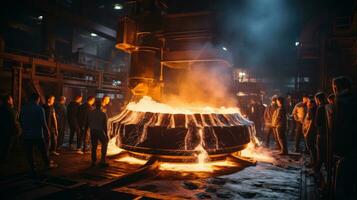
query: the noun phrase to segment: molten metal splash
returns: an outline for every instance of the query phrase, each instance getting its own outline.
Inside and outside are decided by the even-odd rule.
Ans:
[[[116,145],[117,137],[113,137],[115,138],[110,139],[108,143],[107,151],[107,155],[110,156],[118,154],[123,151],[123,150]]]
[[[252,158],[257,161],[271,163],[273,163],[275,160],[269,152],[265,149],[256,145],[252,142],[251,141],[248,145],[248,147],[244,149],[244,150],[240,152],[240,156],[245,157]],[[260,144],[259,140],[256,137],[255,139],[257,143],[255,144]]]

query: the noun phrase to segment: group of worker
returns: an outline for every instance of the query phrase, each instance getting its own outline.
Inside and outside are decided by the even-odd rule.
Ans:
[[[97,148],[100,141],[101,145],[101,158],[99,165],[104,167],[108,166],[106,159],[107,146],[109,141],[107,131],[107,120],[108,106],[110,102],[110,97],[105,95],[99,101],[93,96],[89,96],[86,102],[82,103],[82,95],[75,96],[73,100],[66,107],[66,97],[62,96],[55,103],[55,96],[51,95],[47,97],[44,104],[40,105],[41,98],[39,94],[35,93],[30,96],[27,103],[23,105],[19,113],[14,107],[13,98],[9,95],[5,95],[1,100],[0,111],[0,115],[2,123],[0,128],[2,133],[0,143],[2,161],[7,159],[16,139],[21,137],[24,145],[25,153],[31,172],[36,175],[36,168],[33,157],[35,146],[40,152],[46,168],[56,168],[58,165],[53,161],[52,157],[60,155],[59,150],[64,147],[64,141],[66,126],[68,123],[70,132],[68,148],[80,154],[85,154],[89,146],[87,140],[89,137],[91,142],[92,166],[96,166],[97,156]],[[72,145],[74,136],[76,136],[76,149]]]
[[[314,95],[302,95],[302,101],[294,105],[284,105],[284,97],[273,96],[271,100],[271,104],[266,107],[264,113],[264,137],[265,146],[269,148],[270,138],[272,135],[276,144],[276,149],[280,150],[279,154],[285,155],[288,153],[287,138],[288,130],[292,130],[291,133],[295,133],[294,142],[294,153],[301,153],[301,139],[304,138],[304,151],[309,155],[310,161],[305,165],[311,169],[321,190],[326,192],[324,197],[331,199],[352,199],[356,197],[357,191],[356,177],[357,157],[357,148],[354,147],[357,140],[357,125],[354,123],[357,118],[357,100],[352,92],[351,81],[345,77],[338,77],[333,79],[332,83],[333,93],[327,96],[323,92],[319,92]],[[322,166],[325,166],[327,176],[323,177]],[[293,106],[291,113],[285,111]],[[292,119],[295,123],[287,123]]]

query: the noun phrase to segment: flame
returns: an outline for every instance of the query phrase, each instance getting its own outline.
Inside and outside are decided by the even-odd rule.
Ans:
[[[130,110],[140,112],[164,113],[177,114],[193,114],[197,113],[204,114],[218,113],[223,114],[227,114],[240,113],[240,112],[239,108],[235,107],[225,107],[223,106],[219,108],[201,105],[191,105],[187,104],[179,103],[176,105],[161,103],[154,101],[151,97],[147,96],[144,96],[143,98],[138,101],[140,102],[131,102],[127,105],[127,109]]]
[[[107,150],[107,155],[109,156],[118,154],[124,150],[120,148],[116,145],[117,138],[118,136],[115,137],[109,140]]]
[[[258,141],[258,143],[250,142],[246,148],[240,152],[240,156],[245,157],[247,157],[255,159],[257,161],[263,162],[272,163],[276,160],[273,158],[271,153],[265,149],[254,144],[259,144],[259,140],[255,137],[254,138],[255,142]]]

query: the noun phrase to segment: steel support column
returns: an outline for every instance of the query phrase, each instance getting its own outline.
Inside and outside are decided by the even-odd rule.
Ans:
[[[21,106],[21,102],[22,94],[21,92],[22,88],[22,68],[21,66],[19,67],[13,67],[12,72],[12,94],[14,102],[14,103],[18,110],[20,110]]]

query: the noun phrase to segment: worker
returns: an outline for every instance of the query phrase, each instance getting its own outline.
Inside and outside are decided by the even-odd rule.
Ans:
[[[287,98],[286,108],[287,112],[287,134],[292,140],[295,136],[295,131],[294,133],[296,123],[295,122],[293,115],[292,117],[292,112],[295,106],[295,101],[294,99],[290,94]]]
[[[271,99],[271,101],[270,105],[267,106],[264,112],[264,125],[265,141],[265,145],[268,149],[270,145],[270,136],[272,135],[275,141],[277,150],[280,150],[278,142],[276,135],[273,130],[272,123],[272,117],[274,112],[277,108],[277,103],[276,105],[277,97],[275,94]]]
[[[257,135],[260,136],[261,136],[262,118],[262,117],[264,114],[264,106],[260,103],[261,102],[254,99],[252,99],[251,98],[250,103],[248,106],[248,116],[249,120],[253,121],[255,125]]]
[[[70,102],[67,108],[67,112],[68,122],[70,130],[69,145],[69,149],[72,149],[72,144],[74,136],[75,134],[77,138],[77,151],[80,151],[81,149],[81,143],[80,130],[78,122],[78,113],[79,107],[82,101],[82,96],[80,95],[78,95]]]
[[[1,120],[0,127],[0,157],[1,161],[7,160],[12,149],[21,133],[21,131],[19,121],[19,116],[17,111],[14,107],[13,98],[9,95],[5,95],[1,98],[3,103],[0,107],[0,122]]]
[[[286,155],[288,154],[288,150],[286,136],[286,125],[287,121],[286,116],[286,112],[284,102],[284,98],[282,97],[278,97],[277,100],[277,104],[278,108],[274,111],[272,119],[272,126],[275,130],[276,135],[279,143],[280,150],[279,155]]]
[[[295,147],[294,151],[295,153],[299,153],[300,151],[300,145],[301,139],[303,135],[302,129],[304,120],[306,115],[307,110],[307,106],[308,96],[303,94],[302,101],[296,104],[292,112],[292,115],[294,119],[296,124],[295,127]]]
[[[45,113],[46,120],[50,135],[48,143],[49,143],[49,149],[50,155],[53,155],[57,156],[60,154],[57,152],[58,138],[58,129],[57,118],[54,107],[55,97],[52,95],[51,95],[46,98],[46,102],[43,106]]]
[[[61,148],[63,144],[64,140],[65,132],[67,121],[67,112],[66,101],[66,97],[64,96],[60,96],[58,101],[56,105],[55,106],[55,110],[57,118],[58,130],[58,148]]]
[[[316,159],[317,155],[316,148],[316,128],[315,124],[316,108],[316,103],[313,97],[308,98],[307,107],[307,111],[303,124],[303,133],[307,150],[309,152],[310,156],[310,163],[307,164],[308,167],[313,168],[316,166]]]
[[[109,141],[107,133],[107,117],[106,113],[102,111],[102,103],[99,101],[97,101],[95,110],[89,112],[88,115],[87,122],[86,126],[90,129],[91,141],[92,151],[91,149],[92,159],[92,166],[96,165],[97,156],[96,154],[98,143],[99,141],[101,144],[101,160],[99,164],[99,165],[105,167],[109,165],[106,162],[106,157],[108,142]]]
[[[326,169],[327,169],[327,164],[326,160],[327,152],[327,119],[326,106],[327,100],[325,94],[321,92],[317,92],[319,93],[315,94],[315,99],[317,106],[315,119],[316,135],[316,150],[317,154],[316,160],[316,164],[314,169],[317,180],[321,180],[321,171],[320,171],[323,164],[324,164]]]
[[[49,160],[47,145],[45,141],[50,137],[43,108],[39,105],[40,97],[37,93],[33,93],[30,98],[30,102],[22,108],[20,115],[20,122],[22,130],[24,143],[25,147],[25,152],[28,162],[30,166],[31,174],[35,174],[36,171],[33,159],[33,155],[34,147],[37,147],[40,151],[44,162],[47,168],[54,168],[58,165]]]
[[[333,79],[332,86],[335,96],[334,112],[333,115],[332,142],[330,148],[332,149],[335,166],[335,179],[334,189],[335,199],[357,199],[357,179],[356,181],[357,173],[356,169],[357,167],[357,150],[356,146],[357,136],[357,128],[356,124],[357,114],[357,100],[352,91],[352,83],[347,77],[338,77]]]
[[[78,112],[78,124],[80,129],[80,133],[82,140],[81,142],[83,146],[82,151],[83,152],[79,151],[79,152],[84,154],[86,150],[86,142],[88,133],[88,129],[86,127],[86,122],[88,117],[88,113],[93,110],[94,110],[94,108],[93,106],[95,102],[95,98],[94,96],[90,96],[86,99],[88,100],[80,106]]]

